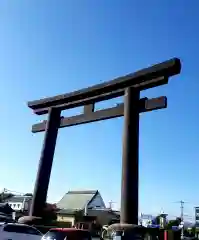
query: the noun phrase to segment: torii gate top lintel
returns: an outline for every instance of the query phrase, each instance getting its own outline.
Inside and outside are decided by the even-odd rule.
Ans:
[[[172,76],[180,73],[181,69],[181,63],[179,58],[174,58],[169,60],[138,71],[118,78],[110,81],[99,84],[86,88],[80,90],[65,94],[33,101],[28,102],[28,107],[30,107],[35,113],[39,115],[48,113],[49,108],[54,107],[60,108],[62,110],[85,105],[92,103],[117,97],[124,95],[124,90],[128,87],[133,87],[140,90],[143,90],[161,85],[168,83],[168,78]]]

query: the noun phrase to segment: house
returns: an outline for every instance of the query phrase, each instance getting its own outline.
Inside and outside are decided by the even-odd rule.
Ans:
[[[32,201],[32,195],[15,195],[13,196],[6,200],[6,201],[11,208],[16,212],[16,218],[20,217],[21,215],[25,215],[29,212]]]
[[[120,220],[120,213],[117,211],[113,210],[109,208],[105,208],[107,209],[88,209],[88,211],[87,213],[89,217],[95,217],[95,221],[96,219],[97,221],[101,226],[106,225],[110,225],[114,223],[118,223]]]
[[[102,197],[101,196],[100,192],[97,190],[89,190],[85,191],[68,191],[63,197],[57,204],[57,208],[61,209],[57,212],[57,221],[63,222],[67,222],[73,225],[82,217],[80,216],[88,216],[88,211],[92,209],[106,209],[106,207]],[[94,218],[96,217],[92,217],[90,218]]]

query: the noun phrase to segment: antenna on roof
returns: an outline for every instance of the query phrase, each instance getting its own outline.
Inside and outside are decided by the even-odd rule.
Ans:
[[[108,202],[109,204],[108,208],[112,210],[113,204],[114,203],[116,203],[111,200]]]

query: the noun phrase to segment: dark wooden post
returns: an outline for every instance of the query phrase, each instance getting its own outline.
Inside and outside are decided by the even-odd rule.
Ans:
[[[120,218],[121,223],[138,224],[138,199],[139,169],[138,165],[139,151],[139,106],[140,92],[137,90],[136,92],[133,88],[129,88],[125,90],[124,109],[124,123],[123,144],[122,167],[122,175],[121,198],[121,220]]]
[[[60,116],[61,112],[60,110],[55,108],[51,108],[49,112],[47,124],[46,128],[44,141],[40,159],[38,171],[34,190],[33,199],[30,211],[30,216],[35,216],[40,217],[42,211],[45,206],[47,195],[49,183],[51,172],[56,142],[58,131],[60,124]]]

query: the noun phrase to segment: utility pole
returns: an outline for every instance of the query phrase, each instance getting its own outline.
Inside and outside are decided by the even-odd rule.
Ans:
[[[181,239],[184,239],[184,206],[185,202],[181,200],[182,201],[177,202],[180,203],[180,211],[181,215],[180,213],[181,219]]]
[[[184,204],[185,202],[181,200],[180,202],[181,216],[181,222],[185,221],[184,220]]]
[[[181,239],[184,239],[184,204],[185,202],[181,200],[180,202],[181,216],[181,221],[182,225],[181,232]]]

